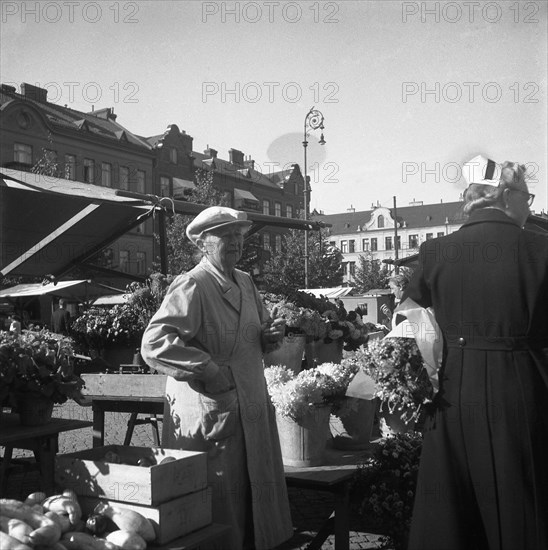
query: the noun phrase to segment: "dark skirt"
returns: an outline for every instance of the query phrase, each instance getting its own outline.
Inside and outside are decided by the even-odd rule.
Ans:
[[[436,398],[436,411],[426,424],[410,536],[409,550],[548,550],[548,356],[541,351],[521,350],[512,352],[450,349],[442,372],[440,392]]]

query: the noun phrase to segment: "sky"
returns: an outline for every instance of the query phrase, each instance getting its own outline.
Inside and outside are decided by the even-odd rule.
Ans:
[[[0,81],[18,88],[23,81],[47,88],[49,100],[84,112],[112,106],[120,124],[142,137],[161,134],[173,123],[194,138],[194,151],[214,148],[226,160],[230,148],[238,149],[256,162],[256,168],[267,174],[296,163],[303,167],[305,122],[313,106],[323,117],[325,146],[318,143],[323,130],[308,127],[307,172],[311,178],[311,208],[329,214],[370,209],[372,204],[405,206],[416,200],[425,204],[458,200],[466,185],[461,175],[462,164],[480,153],[498,162],[509,160],[525,164],[530,174],[529,190],[536,195],[534,211],[548,211],[547,156],[547,1],[402,2],[398,1],[196,1],[192,0],[120,1],[16,1],[2,0]]]

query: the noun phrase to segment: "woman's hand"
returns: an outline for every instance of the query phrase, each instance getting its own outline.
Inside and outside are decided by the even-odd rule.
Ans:
[[[282,340],[285,334],[285,319],[281,318],[278,318],[270,322],[265,323],[262,328],[262,335],[264,343],[274,343],[278,342]]]
[[[216,376],[204,382],[204,392],[212,394],[217,394],[224,393],[232,389],[230,382],[220,369]]]

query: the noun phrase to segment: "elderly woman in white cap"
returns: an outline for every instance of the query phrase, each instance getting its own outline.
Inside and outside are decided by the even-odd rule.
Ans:
[[[141,353],[149,366],[168,375],[162,442],[164,447],[208,452],[208,481],[212,489],[213,521],[233,526],[231,536],[217,546],[221,550],[256,549],[271,549],[291,537],[293,532],[275,417],[264,379],[262,357],[264,347],[283,339],[283,320],[271,320],[251,277],[235,267],[242,254],[244,236],[251,223],[244,212],[224,207],[210,207],[201,212],[187,227],[187,236],[203,254],[201,262],[187,273],[178,276],[172,284],[160,308],[144,333]]]
[[[523,229],[533,197],[527,186],[525,166],[510,162],[499,165],[479,155],[464,166],[469,185],[465,193],[464,210],[470,217],[459,230],[447,236],[427,241],[421,246],[419,266],[404,293],[403,300],[410,298],[423,307],[433,307],[444,339],[444,357],[439,376],[439,390],[431,416],[426,423],[408,550],[488,550],[519,549],[538,550],[548,548],[548,242],[546,236]]]

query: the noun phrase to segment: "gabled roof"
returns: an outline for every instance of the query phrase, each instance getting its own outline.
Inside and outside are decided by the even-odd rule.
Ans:
[[[153,149],[150,144],[138,136],[132,133],[117,122],[114,117],[106,118],[101,118],[93,113],[87,113],[59,105],[55,103],[38,101],[30,97],[12,91],[3,86],[0,90],[0,105],[3,106],[12,101],[22,101],[40,111],[47,121],[53,126],[80,131],[87,132],[106,139],[118,142],[120,133],[124,132],[128,143],[149,150]]]
[[[408,229],[440,226],[446,223],[457,224],[465,222],[462,210],[463,202],[455,202],[410,206],[397,208],[398,227]],[[346,234],[360,231],[362,227],[370,221],[373,214],[379,207],[370,210],[355,212],[347,212],[330,215],[322,215],[314,216],[314,220],[323,221],[332,225],[331,234]],[[393,218],[394,212],[393,208],[387,208]],[[385,228],[390,228],[393,222],[387,222]]]
[[[204,169],[208,170],[212,168],[219,173],[235,179],[255,183],[273,188],[279,188],[268,176],[250,167],[244,167],[235,165],[228,161],[218,157],[212,158],[205,154],[193,151],[192,155],[194,158],[194,164],[197,169]]]

